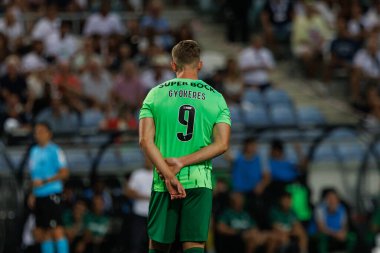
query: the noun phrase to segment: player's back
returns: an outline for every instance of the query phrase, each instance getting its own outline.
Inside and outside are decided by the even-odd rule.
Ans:
[[[164,157],[181,157],[195,152],[212,143],[212,138],[213,128],[216,123],[230,123],[230,115],[224,99],[222,95],[203,81],[190,79],[175,78],[157,86],[151,90],[144,102],[142,113],[145,107],[149,106],[151,112],[155,123],[156,130],[155,143]],[[191,188],[204,187],[211,188],[211,161],[205,161],[205,162],[187,167],[182,169],[179,175],[179,179],[185,188]],[[155,190],[157,190],[154,183]]]

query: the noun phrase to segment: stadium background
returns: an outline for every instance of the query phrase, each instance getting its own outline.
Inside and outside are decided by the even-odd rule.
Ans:
[[[372,217],[378,212],[380,154],[378,98],[376,93],[362,91],[357,98],[353,88],[358,75],[362,81],[378,87],[380,71],[375,59],[354,60],[359,51],[367,50],[366,42],[379,36],[380,16],[379,1],[362,0],[342,1],[292,1],[292,17],[285,26],[278,26],[269,20],[266,28],[263,23],[266,0],[244,1],[165,1],[162,6],[155,1],[152,6],[146,1],[109,0],[105,5],[102,1],[60,0],[54,1],[32,0],[3,0],[1,4],[0,35],[0,81],[1,91],[0,118],[2,126],[0,165],[0,252],[21,252],[24,244],[22,234],[26,219],[30,213],[27,203],[30,186],[27,170],[28,151],[33,143],[31,132],[32,123],[43,119],[51,124],[55,133],[55,141],[63,147],[68,160],[71,176],[66,183],[65,194],[68,209],[88,192],[98,191],[109,201],[105,214],[111,218],[111,227],[107,236],[110,247],[108,252],[123,252],[124,243],[127,239],[122,232],[133,203],[123,194],[129,172],[144,165],[144,160],[137,142],[137,109],[148,89],[158,82],[172,77],[169,67],[170,57],[168,53],[174,43],[183,39],[195,39],[202,45],[204,66],[201,77],[227,96],[233,122],[231,148],[233,155],[240,151],[243,140],[250,135],[256,137],[260,155],[266,159],[269,155],[270,143],[275,138],[284,141],[286,158],[296,162],[298,158],[294,146],[296,142],[309,162],[302,181],[291,185],[306,192],[307,210],[312,211],[312,207],[318,205],[322,189],[335,188],[348,209],[350,229],[357,236],[355,252],[370,252],[376,243],[368,239],[380,230]],[[242,75],[233,63],[250,43],[244,40],[244,33],[259,35],[266,39],[264,45],[273,53],[275,64],[269,75],[272,88],[261,93],[243,86]],[[313,64],[306,62],[295,49],[296,20],[306,14],[311,2],[322,25],[314,28],[323,43],[313,52]],[[360,44],[348,61],[354,65],[353,70],[333,67],[331,42],[338,38],[338,22],[341,18],[348,24],[358,19],[358,29],[348,29],[349,37]],[[229,185],[233,166],[224,156],[214,160],[215,183]],[[106,9],[106,5],[110,7],[107,21],[95,17],[102,7]],[[149,15],[162,15],[160,23],[150,23]],[[94,89],[92,77],[100,73],[98,83],[102,88]],[[270,37],[268,26],[278,29],[275,34],[284,36]],[[356,3],[361,7],[359,18],[355,17],[353,9]],[[218,246],[208,243],[210,252]],[[237,88],[226,87],[232,82]],[[11,75],[17,75],[16,81],[12,80]],[[247,32],[242,28],[248,23]]]

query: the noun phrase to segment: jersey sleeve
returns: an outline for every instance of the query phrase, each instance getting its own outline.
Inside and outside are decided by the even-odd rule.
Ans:
[[[153,109],[154,95],[154,91],[155,91],[154,89],[150,91],[143,102],[142,108],[141,108],[139,116],[139,119],[146,118],[153,118]]]
[[[230,112],[228,107],[223,96],[221,96],[220,101],[220,106],[219,104],[220,112],[217,118],[215,123],[225,123],[231,126],[231,121]]]

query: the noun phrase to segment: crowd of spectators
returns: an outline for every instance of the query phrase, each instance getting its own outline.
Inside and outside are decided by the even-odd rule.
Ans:
[[[191,23],[185,23],[172,27],[162,13],[164,6],[160,0],[142,1],[36,1],[11,1],[2,1],[3,15],[0,19],[0,87],[1,92],[0,109],[0,123],[2,131],[9,132],[20,129],[27,130],[37,121],[43,120],[49,123],[55,132],[70,132],[79,128],[108,129],[136,129],[136,115],[142,101],[149,89],[161,82],[173,78],[174,74],[170,69],[170,48],[179,40],[193,38]],[[66,16],[73,13],[82,19],[74,31],[74,23],[78,21]]]

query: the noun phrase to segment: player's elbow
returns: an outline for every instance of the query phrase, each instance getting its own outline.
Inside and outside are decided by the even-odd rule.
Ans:
[[[139,144],[142,149],[144,150],[149,146],[150,140],[148,138],[142,137],[139,139]]]
[[[220,152],[220,154],[222,154],[226,152],[229,148],[229,143],[227,142],[223,142],[219,144]]]

